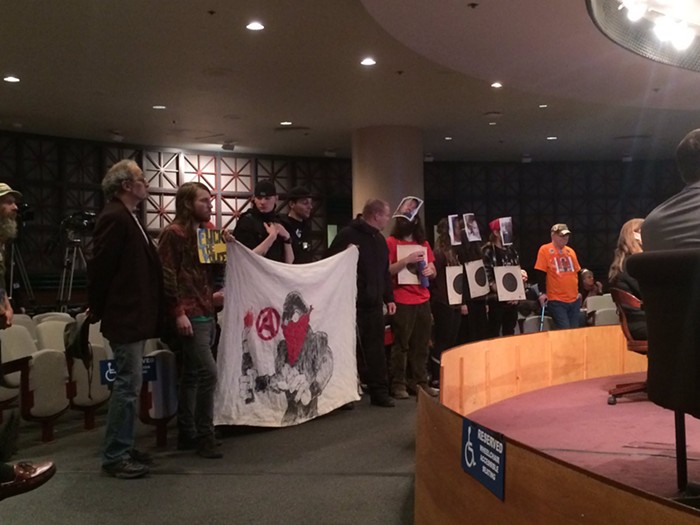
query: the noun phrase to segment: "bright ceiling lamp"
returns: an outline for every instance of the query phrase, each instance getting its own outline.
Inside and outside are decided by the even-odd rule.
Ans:
[[[635,22],[641,19],[647,11],[648,9],[646,2],[635,0],[623,0],[619,8],[620,9],[626,8],[627,13],[627,17],[629,21]]]
[[[700,31],[700,10],[696,8],[698,0],[586,0],[589,15],[600,31],[614,42],[632,52],[658,62],[694,71],[700,72],[700,39],[696,38]]]

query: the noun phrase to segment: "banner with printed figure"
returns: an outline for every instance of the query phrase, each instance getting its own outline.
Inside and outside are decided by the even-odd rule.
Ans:
[[[328,259],[304,265],[293,265],[276,262],[257,255],[239,243],[228,243],[224,308],[217,362],[219,375],[215,397],[214,420],[215,425],[241,425],[277,427],[299,424],[359,399],[355,347],[357,247],[352,247]]]

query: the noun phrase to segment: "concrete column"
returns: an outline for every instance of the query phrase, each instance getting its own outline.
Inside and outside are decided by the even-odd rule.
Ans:
[[[381,198],[388,202],[393,212],[403,196],[411,195],[424,199],[422,134],[420,129],[408,126],[376,126],[354,130],[352,139],[353,214],[360,213],[365,202],[370,198]],[[420,214],[424,218],[422,208]]]

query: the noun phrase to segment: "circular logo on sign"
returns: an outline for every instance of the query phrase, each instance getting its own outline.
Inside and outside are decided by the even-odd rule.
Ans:
[[[280,327],[280,315],[278,311],[271,307],[266,307],[259,314],[256,321],[256,330],[259,337],[265,341],[270,340],[276,336]]]
[[[453,289],[456,293],[460,294],[463,292],[464,286],[464,279],[463,274],[459,273],[461,274],[456,275],[452,283]]]
[[[503,275],[502,282],[504,288],[509,292],[514,292],[517,290],[518,286],[517,278],[512,273],[508,273]]]
[[[474,278],[477,284],[481,287],[485,286],[487,283],[486,273],[484,267],[480,267],[476,272],[474,275]]]

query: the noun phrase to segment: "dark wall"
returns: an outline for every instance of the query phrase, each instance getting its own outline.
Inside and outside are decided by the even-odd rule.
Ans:
[[[620,228],[629,218],[644,217],[658,204],[681,189],[683,185],[672,161],[653,162],[589,162],[567,163],[425,163],[426,220],[431,236],[433,225],[449,214],[475,212],[485,240],[488,233],[488,222],[496,218],[509,216],[513,218],[515,242],[521,256],[521,266],[529,270],[533,267],[539,245],[550,241],[549,230],[554,223],[565,222],[572,230],[570,244],[576,251],[582,266],[592,269],[598,278],[603,280],[610,265]]]

